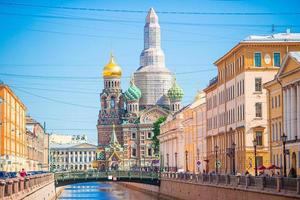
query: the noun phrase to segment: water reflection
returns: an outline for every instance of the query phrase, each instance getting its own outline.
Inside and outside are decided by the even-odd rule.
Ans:
[[[77,200],[84,199],[89,199],[112,200],[147,200],[157,200],[160,198],[137,191],[126,188],[116,183],[111,183],[91,182],[84,182],[86,183],[81,183],[69,185],[65,187],[64,191],[60,197],[58,199],[62,200],[67,199],[73,199]]]

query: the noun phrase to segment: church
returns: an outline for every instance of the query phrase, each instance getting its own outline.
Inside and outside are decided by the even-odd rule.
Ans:
[[[103,170],[113,170],[120,169],[124,170],[147,169],[151,168],[157,162],[152,145],[152,139],[153,135],[152,128],[154,122],[159,118],[180,110],[181,106],[181,101],[184,95],[183,91],[176,82],[175,77],[172,73],[165,65],[165,58],[163,50],[161,48],[161,39],[160,26],[158,21],[158,17],[152,7],[147,14],[146,21],[144,28],[144,48],[140,56],[140,66],[135,72],[130,82],[130,86],[124,93],[121,87],[122,68],[117,63],[112,54],[109,61],[104,67],[102,72],[104,83],[104,88],[100,95],[101,108],[99,112],[97,125],[98,137],[97,162],[96,167]]]

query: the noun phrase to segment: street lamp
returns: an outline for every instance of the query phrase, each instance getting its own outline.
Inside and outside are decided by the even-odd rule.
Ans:
[[[215,169],[217,175],[218,173],[218,168],[217,164],[218,158],[218,150],[219,148],[216,144],[214,148],[215,148]]]
[[[177,152],[175,152],[175,170],[177,173]]]
[[[169,153],[166,154],[167,158],[167,171],[169,171]]]
[[[256,156],[257,150],[256,152],[257,148],[256,150],[257,146],[257,141],[256,137],[253,141],[254,151],[255,166],[255,176],[257,176],[257,161]]]
[[[233,141],[232,146],[232,153],[233,159],[232,157],[233,161],[232,160],[233,163],[233,173],[235,176],[235,170],[236,172],[235,167],[235,147],[236,145]]]
[[[284,167],[283,165],[284,169],[283,168],[284,171],[284,177],[288,176],[287,175],[286,172],[286,152],[285,145],[287,140],[287,136],[283,133],[283,135],[281,137],[282,142],[283,146],[283,153],[284,159],[283,157]]]
[[[188,151],[186,149],[185,153],[186,161],[186,172],[188,172]]]
[[[197,164],[199,161],[199,156],[200,152],[199,148],[197,148]],[[200,168],[201,167],[197,166],[198,170],[198,174],[200,172]]]

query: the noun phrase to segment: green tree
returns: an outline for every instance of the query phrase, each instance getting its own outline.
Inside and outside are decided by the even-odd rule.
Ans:
[[[157,137],[159,136],[160,132],[160,126],[166,119],[166,117],[161,117],[157,119],[153,124],[153,132],[154,134],[152,138],[152,145],[154,149],[154,153],[157,155],[158,155],[159,149],[159,139]]]

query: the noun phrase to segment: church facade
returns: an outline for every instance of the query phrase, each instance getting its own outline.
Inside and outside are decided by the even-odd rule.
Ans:
[[[118,169],[144,169],[153,167],[153,163],[157,163],[157,157],[155,157],[152,145],[152,139],[153,135],[152,128],[154,122],[161,117],[177,111],[181,108],[181,102],[183,95],[183,91],[177,84],[175,78],[165,64],[164,54],[161,48],[160,29],[157,16],[153,8],[151,8],[146,18],[146,23],[144,27],[144,48],[140,56],[140,67],[135,71],[129,87],[124,93],[121,87],[122,68],[116,62],[112,54],[109,63],[104,67],[102,72],[104,83],[104,88],[100,95],[101,108],[99,112],[97,125],[98,135],[98,142],[97,159],[96,168],[113,170]]]

